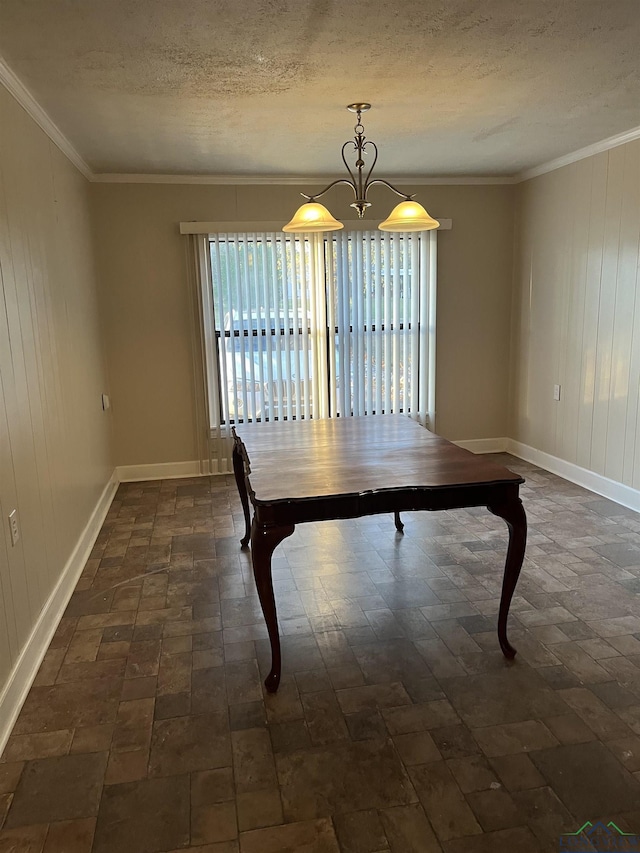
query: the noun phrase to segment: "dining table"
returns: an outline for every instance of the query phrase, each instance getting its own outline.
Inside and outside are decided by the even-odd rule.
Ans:
[[[253,573],[271,647],[271,669],[264,683],[268,692],[277,691],[283,669],[271,564],[274,549],[293,533],[298,524],[392,513],[397,531],[404,531],[401,513],[411,511],[441,511],[480,506],[507,522],[508,538],[497,624],[498,641],[503,654],[511,660],[517,652],[506,637],[509,609],[524,559],[527,530],[526,516],[519,493],[523,478],[486,455],[477,455],[439,436],[405,414],[384,414],[349,417],[242,423],[233,426],[233,468],[244,514],[245,530],[240,544],[244,549],[250,545]]]

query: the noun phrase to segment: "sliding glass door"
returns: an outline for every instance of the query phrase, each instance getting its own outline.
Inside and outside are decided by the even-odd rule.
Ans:
[[[212,407],[212,427],[252,421],[285,420],[400,412],[426,417],[432,396],[435,290],[435,233],[396,234],[368,231],[341,231],[323,235],[286,235],[282,233],[242,233],[209,236],[210,292],[204,315],[216,373],[214,390],[220,404]]]

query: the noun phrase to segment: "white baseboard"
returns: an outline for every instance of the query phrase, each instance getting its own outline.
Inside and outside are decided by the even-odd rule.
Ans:
[[[477,439],[453,442],[457,445],[478,454],[488,453],[507,452],[539,467],[635,511],[640,513],[640,491],[550,454],[509,438],[490,438],[488,439]]]
[[[507,452],[611,500],[640,513],[640,491],[542,451],[512,439],[507,439]]]
[[[120,466],[116,467],[116,475],[119,482],[133,482],[151,480],[201,476],[201,466],[197,460],[190,461]]]
[[[455,441],[455,444],[476,454],[497,453],[506,451],[509,439],[505,438],[488,438],[486,439],[478,439]]]
[[[114,472],[104,489],[58,580],[56,585],[45,604],[31,633],[14,666],[7,682],[0,694],[0,750],[1,754],[60,620],[87,561],[110,506],[118,485]]]

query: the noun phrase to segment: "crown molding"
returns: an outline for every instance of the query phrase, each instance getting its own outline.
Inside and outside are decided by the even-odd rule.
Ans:
[[[335,176],[317,175],[195,175],[128,173],[93,173],[88,164],[9,66],[0,56],[0,82],[51,140],[88,180],[95,183],[201,185],[262,185],[323,186],[332,181]],[[509,185],[518,184],[636,140],[640,139],[640,127],[636,127],[560,157],[510,176],[450,176],[424,177],[388,175],[387,179],[391,179],[396,185],[453,185]]]
[[[633,141],[640,139],[640,126],[585,147],[556,159],[524,171],[518,174],[514,179],[514,183],[519,183],[542,175],[587,158],[607,151]]]
[[[331,182],[336,176],[318,175],[200,175],[104,173],[91,175],[90,180],[95,183],[169,184],[224,185],[264,185],[323,186]],[[515,182],[515,178],[506,176],[487,177],[476,176],[432,177],[431,178],[389,175],[388,178],[398,185],[496,185],[511,184]]]
[[[26,112],[47,135],[51,140],[82,174],[91,181],[92,172],[89,166],[62,132],[36,100],[31,93],[0,56],[0,81]]]

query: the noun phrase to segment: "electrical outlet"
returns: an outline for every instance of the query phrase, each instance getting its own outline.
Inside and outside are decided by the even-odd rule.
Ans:
[[[559,384],[555,384],[554,386],[553,397],[554,401],[560,401],[561,397],[561,385]]]
[[[110,399],[108,395],[106,394],[102,394],[101,398],[102,402],[102,407],[104,411],[106,411],[110,409]]]
[[[20,537],[19,524],[18,518],[17,509],[15,509],[9,514],[8,519],[9,521],[12,546],[16,545]]]

